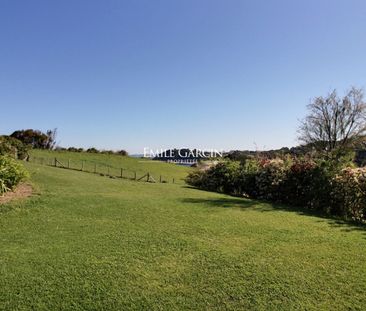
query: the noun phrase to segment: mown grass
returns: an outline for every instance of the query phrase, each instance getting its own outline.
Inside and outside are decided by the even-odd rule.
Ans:
[[[64,151],[51,151],[47,150],[33,149],[31,152],[31,158],[34,157],[44,158],[46,163],[53,163],[54,158],[56,158],[65,166],[70,165],[71,168],[77,169],[81,169],[82,165],[84,170],[92,172],[96,169],[100,173],[118,176],[121,174],[120,168],[124,169],[123,176],[127,178],[133,178],[136,171],[138,179],[149,172],[156,181],[159,181],[161,175],[162,181],[172,182],[174,178],[175,183],[184,183],[184,179],[191,168],[174,164],[151,160],[126,156],[103,154],[98,154],[82,152],[83,153]]]
[[[154,184],[104,178],[97,175],[27,163],[27,167],[41,194],[21,203],[14,203],[4,208],[0,216],[0,310],[193,310],[363,310],[366,304],[366,237],[364,228],[283,209],[278,206],[201,191],[174,184]]]

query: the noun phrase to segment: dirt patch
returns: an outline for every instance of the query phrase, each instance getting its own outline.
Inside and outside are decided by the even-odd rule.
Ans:
[[[17,186],[14,191],[10,191],[6,193],[2,196],[0,196],[0,204],[3,204],[13,200],[29,197],[32,193],[33,190],[31,185],[24,183],[22,183]]]

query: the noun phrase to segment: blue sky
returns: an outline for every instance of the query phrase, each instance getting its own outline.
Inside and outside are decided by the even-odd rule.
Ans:
[[[124,148],[133,153],[142,153],[144,147],[157,148],[182,147],[240,149],[265,149],[297,145],[296,132],[298,121],[306,112],[305,107],[313,96],[325,94],[336,87],[343,94],[351,85],[366,88],[366,1],[309,0],[305,1],[184,0],[180,1],[105,0],[101,1],[82,0],[44,1],[0,0],[0,133],[7,134],[17,129],[34,128],[45,130],[58,127],[60,145],[116,149]]]

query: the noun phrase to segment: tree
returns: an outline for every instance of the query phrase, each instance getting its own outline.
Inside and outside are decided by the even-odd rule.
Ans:
[[[52,130],[48,130],[46,134],[38,130],[28,129],[26,130],[20,130],[13,132],[10,136],[19,140],[24,143],[24,144],[29,145],[34,148],[45,149],[53,149],[56,143],[56,137],[57,131],[56,129]]]
[[[47,138],[46,142],[45,149],[54,149],[54,148],[56,144],[57,128],[53,129],[55,130],[47,130],[46,134]]]
[[[323,151],[330,152],[337,150],[342,151],[356,143],[366,135],[366,104],[364,100],[364,95],[362,90],[353,87],[343,98],[339,98],[335,90],[325,97],[316,97],[308,106],[308,114],[302,122],[299,131],[299,137],[300,141]]]

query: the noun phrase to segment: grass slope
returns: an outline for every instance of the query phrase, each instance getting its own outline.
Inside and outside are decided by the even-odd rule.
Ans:
[[[126,180],[107,179],[96,175],[28,163],[32,178],[42,194],[22,203],[16,203],[3,207],[0,216],[0,310],[183,310],[224,309],[289,310],[293,309],[314,310],[362,310],[366,304],[366,237],[364,229],[313,216],[304,215],[267,204],[187,188],[179,185],[139,183]]]
[[[139,178],[148,172],[157,180],[162,176],[163,180],[171,182],[174,177],[175,182],[182,182],[191,168],[174,164],[138,158],[134,158],[125,156],[102,154],[97,154],[82,152],[83,153],[64,151],[57,151],[39,150],[35,149],[31,151],[31,156],[42,157],[49,160],[56,158],[59,160],[66,166],[69,159],[71,168],[80,169],[81,167],[81,162],[84,161],[84,170],[94,171],[96,163],[98,172],[107,173],[107,166],[111,166],[108,173],[118,176],[120,175],[120,168],[124,169],[123,175],[130,178],[134,177],[133,172],[136,171]]]

